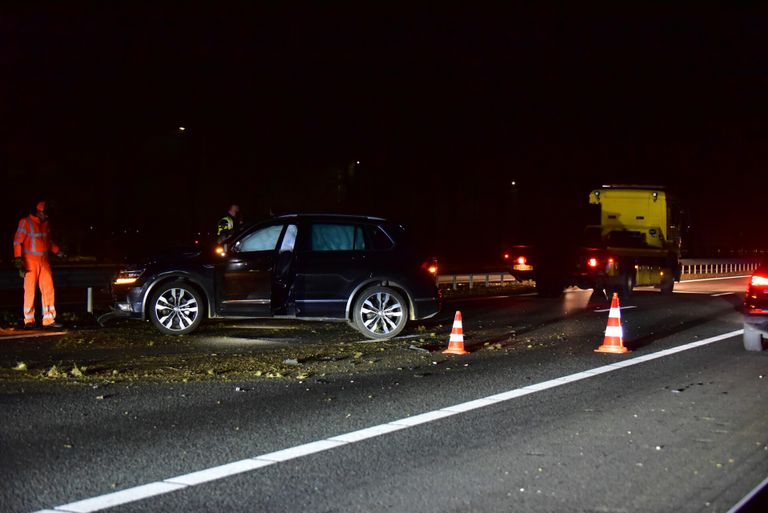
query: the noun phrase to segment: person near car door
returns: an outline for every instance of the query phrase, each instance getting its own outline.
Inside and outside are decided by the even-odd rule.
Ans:
[[[239,213],[241,208],[236,204],[232,204],[229,209],[226,215],[218,221],[217,230],[217,242],[221,243],[232,234],[235,228],[240,222]]]
[[[37,288],[40,288],[42,301],[43,315],[42,323],[44,327],[57,328],[63,326],[55,320],[56,314],[54,303],[55,297],[51,269],[47,253],[52,252],[60,257],[65,257],[59,247],[52,239],[46,211],[46,201],[38,201],[35,206],[33,213],[19,221],[14,240],[14,263],[24,277],[24,296],[23,311],[25,328],[33,328],[35,323],[35,299]]]

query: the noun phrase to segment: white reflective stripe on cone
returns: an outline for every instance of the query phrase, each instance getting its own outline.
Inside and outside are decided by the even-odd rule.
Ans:
[[[618,338],[623,337],[623,331],[621,327],[619,326],[609,326],[606,328],[605,335],[607,337],[614,337]]]

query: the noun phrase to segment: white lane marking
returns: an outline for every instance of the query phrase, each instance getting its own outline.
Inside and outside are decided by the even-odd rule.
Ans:
[[[376,437],[399,430],[417,426],[505,401],[590,378],[599,375],[717,342],[743,334],[743,330],[737,330],[702,340],[621,361],[554,379],[428,412],[400,419],[387,423],[266,454],[155,482],[55,507],[55,511],[61,513],[88,513],[205,483],[293,459]]]
[[[735,294],[735,292],[725,292],[721,293],[711,294],[712,297],[716,297]]]
[[[752,498],[760,492],[762,488],[768,486],[768,478],[767,478],[751,491],[735,505],[730,509],[729,509],[727,513],[738,513],[739,509],[749,502]]]
[[[160,482],[154,482],[148,484],[135,487],[92,498],[87,499],[60,506],[53,508],[57,511],[77,513],[88,513],[144,499],[150,497],[186,488],[185,485]]]
[[[633,309],[638,307],[634,305],[630,305],[628,306],[623,306],[618,309],[622,310],[627,309]],[[592,311],[594,312],[609,312],[610,310],[610,308],[606,308],[608,309],[598,309]]]
[[[681,280],[680,283],[686,283],[706,281],[724,280],[728,279],[749,278],[751,275],[737,275],[739,276],[716,277],[695,279]]]
[[[710,293],[706,291],[689,291],[673,290],[674,294],[684,294],[705,295],[709,295]]]
[[[187,486],[193,486],[217,479],[256,469],[265,466],[273,464],[273,462],[269,461],[250,459],[230,463],[196,472],[191,473],[164,480],[165,483],[179,484]]]

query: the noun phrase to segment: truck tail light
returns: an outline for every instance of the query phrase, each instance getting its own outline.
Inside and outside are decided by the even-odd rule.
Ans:
[[[588,267],[592,268],[596,268],[598,266],[599,262],[597,258],[593,257],[587,260],[587,263]]]
[[[768,276],[761,275],[757,274],[756,274],[752,276],[751,281],[751,286],[756,287],[764,287],[768,286]]]
[[[437,275],[439,269],[437,259],[433,258],[433,259],[427,261],[422,264],[421,268],[433,276]]]
[[[527,260],[525,256],[519,256],[516,261],[520,265],[525,265],[527,262]]]

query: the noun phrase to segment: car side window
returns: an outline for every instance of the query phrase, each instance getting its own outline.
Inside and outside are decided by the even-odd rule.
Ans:
[[[318,223],[311,226],[311,251],[345,251],[362,250],[366,249],[366,245],[362,227],[354,225],[347,225]]]
[[[280,253],[290,252],[294,251],[298,229],[296,225],[291,224],[287,227],[280,249]]]
[[[251,252],[275,250],[283,225],[273,225],[261,228],[247,235],[235,244],[235,251],[240,252]]]

